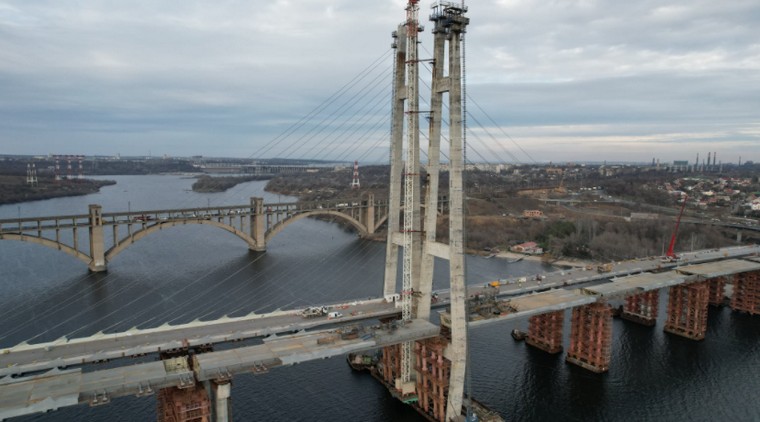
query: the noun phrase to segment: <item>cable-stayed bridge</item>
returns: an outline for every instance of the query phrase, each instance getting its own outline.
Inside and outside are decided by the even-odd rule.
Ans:
[[[465,186],[464,182],[466,109],[464,34],[469,21],[464,5],[446,2],[435,3],[431,17],[435,43],[430,61],[419,57],[417,36],[423,29],[418,20],[418,1],[408,0],[406,19],[394,33],[394,50],[389,198],[382,213],[373,199],[355,204],[266,204],[260,198],[241,206],[146,211],[108,214],[95,204],[87,215],[4,220],[0,231],[5,239],[30,241],[57,248],[86,262],[92,271],[104,271],[109,260],[140,238],[163,229],[186,224],[207,224],[229,231],[244,240],[252,250],[265,250],[267,240],[292,221],[311,216],[329,216],[344,220],[362,233],[373,233],[385,219],[388,230],[382,297],[321,305],[316,316],[311,309],[290,309],[113,333],[34,344],[23,343],[0,351],[0,419],[80,404],[103,405],[123,395],[158,395],[160,421],[229,420],[230,379],[244,373],[263,373],[282,366],[372,349],[383,351],[373,373],[393,395],[434,421],[458,421],[469,415],[473,402],[465,395],[469,329],[515,318],[530,318],[526,343],[552,354],[563,350],[564,311],[571,308],[570,339],[566,361],[597,373],[610,370],[613,301],[624,301],[620,316],[650,326],[658,317],[659,290],[669,290],[665,331],[694,340],[705,338],[708,306],[722,304],[728,286],[734,311],[760,315],[760,247],[750,246],[685,253],[674,263],[650,258],[611,265],[538,275],[534,278],[505,279],[482,287],[467,286],[464,264]],[[441,140],[449,138],[448,244],[437,240]],[[422,113],[419,102],[419,63],[431,63],[430,110]],[[432,282],[435,258],[449,262],[449,289],[434,292]],[[425,113],[430,125],[427,150],[420,147],[420,115]],[[425,190],[420,175],[423,150],[427,157]],[[431,310],[442,306],[439,325],[432,323]],[[443,119],[444,93],[447,97],[448,118]],[[80,236],[87,236],[87,249],[80,248]],[[401,290],[397,289],[397,274],[401,273]],[[106,363],[107,369],[97,368],[96,363]],[[445,137],[442,122],[449,123]],[[107,249],[107,230],[112,238]]]

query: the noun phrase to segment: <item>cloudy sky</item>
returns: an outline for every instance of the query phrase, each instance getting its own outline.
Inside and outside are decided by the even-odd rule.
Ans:
[[[0,154],[204,155],[212,156],[313,158],[372,161],[387,161],[392,54],[390,33],[404,18],[404,1],[308,0],[301,1],[73,0],[0,1]],[[723,163],[760,159],[760,3],[756,0],[707,1],[703,0],[505,0],[468,2],[470,22],[466,39],[469,138],[468,160],[567,161],[608,160],[614,161],[691,160],[715,150]],[[420,15],[426,27],[420,56],[429,57],[431,38],[427,18],[430,2],[423,2]]]

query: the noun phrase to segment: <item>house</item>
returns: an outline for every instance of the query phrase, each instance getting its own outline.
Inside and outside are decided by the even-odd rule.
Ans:
[[[521,244],[515,245],[510,248],[510,251],[517,253],[520,253],[532,255],[536,255],[543,254],[543,249],[538,246],[536,242],[526,242]]]
[[[522,214],[523,218],[542,218],[544,213],[540,210],[524,210]]]

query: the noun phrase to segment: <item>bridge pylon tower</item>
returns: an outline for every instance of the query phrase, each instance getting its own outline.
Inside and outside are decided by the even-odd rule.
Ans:
[[[427,170],[429,177],[426,181],[425,231],[421,231],[420,170],[418,65],[420,61],[417,54],[417,33],[423,30],[417,19],[417,0],[409,0],[407,7],[407,19],[394,34],[395,59],[392,108],[390,197],[389,202],[384,294],[388,297],[394,294],[397,285],[398,247],[403,246],[403,258],[401,299],[403,320],[429,319],[434,257],[449,259],[451,302],[451,342],[448,357],[451,362],[448,390],[445,421],[460,416],[463,402],[467,349],[467,336],[464,249],[464,195],[463,172],[464,167],[463,58],[462,40],[469,19],[465,15],[467,8],[459,4],[440,2],[433,5],[433,12],[430,18],[434,23],[434,52]],[[448,134],[450,141],[449,158],[450,166],[449,189],[449,244],[438,243],[435,236],[436,230],[443,93],[449,93],[449,122]],[[395,383],[402,397],[426,392],[414,392],[414,378],[420,379],[419,369],[413,374],[411,344],[402,344],[400,352],[400,372]],[[402,176],[404,192],[403,227],[400,221]],[[443,68],[447,62],[445,54],[448,45],[448,69]],[[402,158],[406,150],[406,163],[402,170]],[[406,149],[404,150],[404,126],[406,126]]]

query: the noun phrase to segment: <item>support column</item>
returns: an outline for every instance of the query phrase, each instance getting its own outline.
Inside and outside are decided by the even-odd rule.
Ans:
[[[367,234],[373,234],[375,230],[375,203],[373,194],[369,193],[367,196],[367,199],[362,201],[362,214],[361,221],[367,229]]]
[[[464,235],[465,201],[463,176],[465,163],[464,150],[464,135],[462,97],[462,62],[461,41],[469,20],[463,14],[467,9],[448,8],[444,10],[445,19],[436,20],[436,25],[444,25],[448,29],[449,45],[449,132],[450,146],[449,155],[450,161],[449,184],[450,205],[449,210],[449,229],[451,324],[452,329],[451,354],[452,361],[446,412],[446,421],[458,418],[461,414],[464,396],[464,389],[467,358],[467,323],[465,277]]]
[[[563,331],[564,311],[557,311],[534,316],[529,319],[529,331],[526,339],[526,343],[534,347],[552,354],[560,353],[563,349]]]
[[[187,388],[180,389],[176,387],[170,387],[159,390],[157,397],[157,422],[211,422],[210,417],[210,405],[208,395],[205,390],[201,385],[197,384]]]
[[[383,348],[382,352],[383,371],[382,375],[385,382],[390,385],[394,385],[396,379],[399,375],[401,371],[400,363],[401,347],[400,343],[395,345],[387,346]]]
[[[612,309],[605,303],[593,303],[588,305],[574,308],[572,312],[572,321],[570,343],[570,348],[566,357],[566,361],[597,373],[608,372],[611,354],[612,320]]]
[[[654,326],[658,317],[659,295],[659,290],[652,290],[639,294],[626,297],[626,302],[624,306],[621,318],[647,326]]]
[[[730,305],[733,310],[737,311],[750,313],[752,315],[760,315],[760,271],[753,271],[734,275],[733,292]]]
[[[227,382],[213,383],[215,402],[215,422],[228,422],[231,420],[230,415],[230,401],[229,401],[231,394],[231,384],[228,380]]]
[[[404,102],[406,98],[406,84],[405,80],[406,58],[406,26],[402,23],[394,34],[394,47],[396,51],[393,85],[393,95],[391,137],[389,198],[387,224],[388,237],[387,241],[383,293],[386,297],[396,292],[399,247],[393,240],[393,234],[400,232],[401,192],[401,173],[403,169],[402,156],[403,149]]]
[[[266,250],[266,217],[264,213],[263,198],[252,197],[251,200],[250,219],[249,217],[250,237],[255,241],[255,246],[249,248],[252,250],[262,252]]]
[[[451,363],[443,355],[448,341],[443,337],[429,339],[415,342],[416,370],[418,374],[416,387],[418,398],[417,405],[421,411],[434,420],[439,421],[445,421],[445,414]]]
[[[727,282],[727,277],[716,277],[707,281],[708,285],[708,301],[709,305],[716,306],[722,306],[725,295],[725,286]]]
[[[431,109],[429,117],[429,136],[427,174],[424,184],[426,189],[425,198],[424,233],[423,251],[421,259],[419,297],[415,299],[417,303],[417,317],[425,320],[429,319],[431,303],[432,284],[434,268],[434,256],[429,253],[428,247],[431,243],[436,241],[437,223],[437,201],[439,189],[440,153],[441,128],[442,124],[442,109],[443,93],[448,91],[446,80],[443,75],[445,59],[445,31],[441,29],[434,29],[434,50],[432,66],[431,103]]]
[[[672,286],[669,293],[668,312],[664,331],[694,340],[700,340],[704,339],[707,326],[708,302],[708,289],[707,282],[700,282],[683,285]]]
[[[107,271],[107,267],[105,257],[105,252],[103,228],[102,213],[102,208],[100,205],[92,204],[89,207],[89,238],[91,262],[89,264],[89,270],[92,272],[103,272]]]

